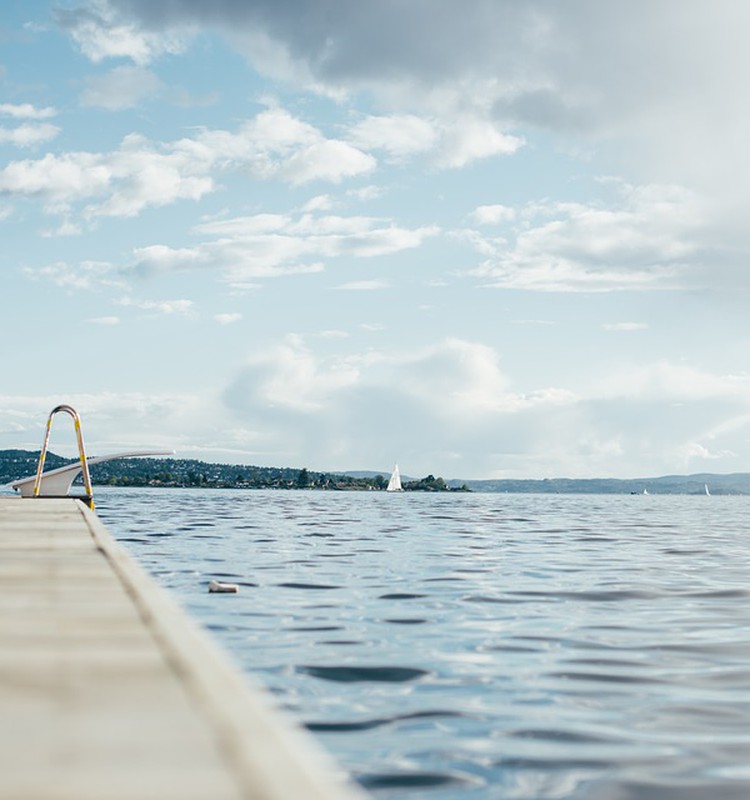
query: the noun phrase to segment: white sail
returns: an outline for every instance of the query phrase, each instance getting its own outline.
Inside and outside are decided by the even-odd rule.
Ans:
[[[397,463],[391,475],[387,486],[386,491],[392,492],[403,491],[401,484],[400,472]]]
[[[708,484],[704,484],[704,488],[705,492],[706,495],[710,496],[710,494],[709,487],[706,485]]]

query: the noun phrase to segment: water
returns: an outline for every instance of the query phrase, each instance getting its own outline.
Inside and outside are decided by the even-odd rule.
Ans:
[[[479,494],[421,495],[417,494],[98,489],[96,510],[114,534],[234,656],[241,666],[267,686],[369,791],[382,800],[470,800],[573,798],[584,800],[750,798],[750,497],[562,496]],[[207,594],[211,578],[240,583],[238,595]]]

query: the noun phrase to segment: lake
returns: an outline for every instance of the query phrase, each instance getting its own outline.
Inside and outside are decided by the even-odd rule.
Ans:
[[[750,790],[750,497],[690,496],[450,494],[96,488],[97,512],[113,534],[254,679],[265,685],[366,789],[382,800],[472,800],[570,798],[578,800],[747,799]],[[208,594],[211,578],[240,583],[239,594]]]

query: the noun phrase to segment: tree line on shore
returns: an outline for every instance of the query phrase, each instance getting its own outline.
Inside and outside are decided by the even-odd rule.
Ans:
[[[298,489],[380,491],[386,488],[389,476],[380,474],[366,476],[314,471],[304,468],[283,468],[212,463],[191,459],[159,458],[128,458],[114,460],[90,466],[90,472],[93,485],[140,487],[146,486],[188,488]],[[40,452],[20,450],[0,450],[0,485],[36,472]],[[449,488],[443,478],[429,475],[422,479],[406,481],[402,484],[405,491],[443,492],[448,491],[468,491],[468,487]],[[77,462],[48,452],[44,469],[49,470]]]

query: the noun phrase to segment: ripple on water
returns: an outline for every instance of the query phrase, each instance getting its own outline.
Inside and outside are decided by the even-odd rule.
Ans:
[[[340,586],[334,585],[319,584],[298,582],[282,582],[284,583],[275,584],[280,587],[308,590],[329,590],[342,588]]]
[[[402,683],[416,680],[430,674],[427,670],[415,668],[391,666],[328,666],[298,665],[296,670],[324,680],[342,683],[366,682]]]
[[[442,772],[414,772],[369,773],[357,775],[357,780],[364,788],[373,791],[379,790],[402,789],[444,788],[450,786],[467,786],[471,784],[478,786],[484,783],[476,777],[454,773]]]
[[[310,731],[333,733],[368,730],[396,724],[402,722],[435,718],[466,717],[460,712],[437,710],[433,711],[424,711],[378,718],[349,721],[317,722],[309,722],[305,724]]]

